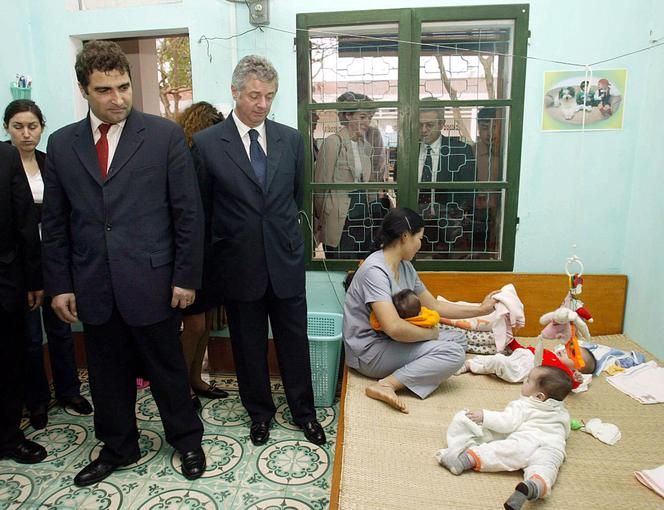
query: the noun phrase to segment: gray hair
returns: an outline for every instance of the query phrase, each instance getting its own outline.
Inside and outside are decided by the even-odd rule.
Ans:
[[[433,107],[428,105],[422,104],[420,108],[420,113],[427,112],[435,112],[436,115],[439,121],[442,122],[445,120],[445,109],[440,107]],[[421,103],[425,103],[439,100],[435,97],[426,97],[421,99]]]
[[[247,81],[253,78],[257,79],[262,82],[275,82],[276,91],[278,88],[278,73],[271,63],[264,57],[257,55],[247,55],[240,60],[233,71],[232,80],[232,84],[240,93],[244,88]]]

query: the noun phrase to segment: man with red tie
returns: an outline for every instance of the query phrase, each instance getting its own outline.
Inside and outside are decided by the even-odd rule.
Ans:
[[[187,370],[178,337],[179,309],[191,304],[201,283],[204,225],[197,181],[182,130],[173,122],[132,109],[132,88],[129,64],[118,44],[108,41],[93,41],[86,44],[77,56],[75,68],[81,92],[90,107],[88,117],[52,133],[48,143],[42,230],[45,285],[57,315],[66,322],[83,322],[97,439],[105,443],[99,456],[74,477],[75,485],[85,486],[100,482],[117,468],[138,461],[140,454],[135,413],[136,390],[135,381],[139,367],[151,382],[151,389],[161,415],[167,441],[181,454],[183,476],[191,480],[201,476],[206,466],[201,441],[203,429],[190,401]]]

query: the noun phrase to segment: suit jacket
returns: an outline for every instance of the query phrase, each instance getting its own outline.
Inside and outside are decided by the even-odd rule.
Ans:
[[[26,291],[43,289],[40,256],[41,256],[39,235],[37,225],[37,215],[27,178],[24,172],[18,151],[10,145],[0,143],[0,305],[7,312],[16,311],[25,307],[27,302]]]
[[[303,199],[303,171],[304,165],[303,138],[297,130],[266,119],[267,157],[267,183],[265,192],[260,186],[241,139],[232,114],[223,122],[194,134],[192,151],[199,178],[210,236],[213,286],[217,299],[229,299],[239,301],[256,301],[264,296],[269,281],[278,298],[288,298],[304,293],[305,283],[303,238],[298,219]]]
[[[132,110],[127,119],[106,179],[102,181],[89,118],[65,127],[52,134],[48,140],[46,169],[44,173],[45,192],[42,227],[46,289],[49,295],[75,292],[79,316],[82,322],[97,325],[108,322],[115,303],[123,319],[131,326],[151,325],[170,317],[173,312],[170,306],[173,285],[185,288],[200,288],[202,268],[203,228],[202,208],[195,173],[181,128],[171,121]]]
[[[449,137],[441,136],[441,141],[438,166],[436,174],[433,179],[434,182],[440,182],[475,181],[475,156],[471,146],[467,144],[457,137]],[[472,184],[468,190],[459,190],[455,192],[444,190],[434,191],[434,201],[441,205],[440,214],[444,216],[449,203],[455,201],[462,209],[467,210],[472,207],[473,199],[472,194]],[[419,195],[420,205],[425,207],[431,203],[431,193],[426,188],[422,188]],[[453,207],[450,213],[454,216],[458,211]]]
[[[356,182],[355,169],[355,158],[348,129],[344,128],[337,133],[329,136],[325,139],[315,166],[314,181],[320,183],[341,183]],[[351,203],[351,192],[347,190],[321,190],[315,195],[314,206],[316,223],[317,241],[332,247],[338,247]],[[361,167],[362,182],[370,182],[376,175],[372,173],[372,164],[367,143],[362,139],[358,144]]]

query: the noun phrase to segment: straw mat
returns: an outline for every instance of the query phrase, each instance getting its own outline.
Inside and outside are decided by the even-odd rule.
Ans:
[[[467,472],[460,476],[454,476],[437,464],[433,454],[445,445],[446,428],[455,412],[465,408],[502,410],[507,403],[520,395],[520,386],[507,383],[490,376],[466,374],[453,377],[424,401],[406,392],[403,396],[411,414],[403,414],[365,396],[364,389],[372,381],[349,369],[346,383],[342,461],[338,499],[341,510],[462,509],[499,509],[522,477],[522,472],[504,473],[487,473]],[[583,431],[572,431],[567,444],[567,458],[549,499],[527,502],[523,509],[595,509],[614,508],[637,509],[664,508],[664,500],[638,482],[632,473],[637,470],[654,468],[664,463],[664,405],[643,405],[609,385],[605,373],[592,381],[588,392],[570,395],[566,402],[572,418],[588,420],[595,417],[618,426],[623,437],[615,446],[608,446]],[[624,335],[593,337],[596,342],[626,350],[644,350]],[[535,339],[520,339],[528,345]]]

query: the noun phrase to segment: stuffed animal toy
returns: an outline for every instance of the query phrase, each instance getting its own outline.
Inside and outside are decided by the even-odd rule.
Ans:
[[[611,84],[607,79],[603,78],[598,81],[597,88],[594,95],[594,100],[599,104],[598,108],[601,113],[603,117],[608,117],[612,115],[611,94]]]

